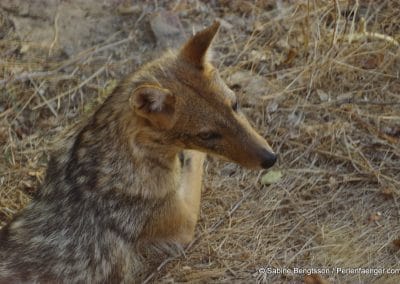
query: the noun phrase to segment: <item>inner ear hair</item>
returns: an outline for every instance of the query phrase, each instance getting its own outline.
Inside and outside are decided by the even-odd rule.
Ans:
[[[132,108],[137,115],[145,119],[158,129],[170,129],[173,125],[173,121],[175,109],[175,97],[172,92],[167,89],[160,87],[156,85],[146,85],[148,84],[140,86],[133,91],[130,97],[129,102]]]
[[[171,103],[168,101],[172,99],[172,93],[167,89],[159,87],[155,85],[141,85],[133,91],[130,97],[129,102],[131,106],[135,109],[142,111],[149,112],[160,112],[164,110]]]

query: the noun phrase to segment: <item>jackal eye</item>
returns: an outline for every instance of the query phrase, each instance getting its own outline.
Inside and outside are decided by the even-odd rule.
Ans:
[[[237,100],[234,102],[233,101],[232,108],[235,112],[237,112],[239,108],[239,104]]]
[[[221,135],[219,133],[213,132],[203,132],[198,134],[198,137],[203,140],[211,140],[221,138]]]

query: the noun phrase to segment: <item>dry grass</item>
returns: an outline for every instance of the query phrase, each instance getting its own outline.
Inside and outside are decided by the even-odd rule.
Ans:
[[[227,283],[235,282],[295,283],[312,280],[301,275],[257,273],[260,267],[285,268],[399,268],[400,210],[400,83],[399,76],[400,4],[396,1],[315,1],[259,1],[254,4],[242,1],[222,1],[216,6],[196,1],[178,1],[172,5],[189,28],[194,18],[201,25],[217,17],[224,19],[219,38],[215,44],[216,58],[223,75],[240,96],[243,110],[280,155],[278,167],[285,173],[280,183],[265,187],[259,181],[262,173],[250,171],[209,158],[201,212],[196,239],[186,250],[185,254],[169,258],[149,274],[148,281]],[[20,46],[17,40],[0,40],[1,60],[0,135],[0,218],[3,223],[25,205],[43,178],[51,140],[62,132],[63,128],[86,115],[108,94],[119,77],[143,61],[133,56],[117,60],[111,50],[123,49],[129,40],[120,42],[113,36],[109,41],[63,62],[36,57],[14,55]],[[400,275],[346,274],[321,275],[326,282],[397,283]],[[200,13],[200,6],[209,9],[207,15]],[[140,37],[134,43],[140,47]]]

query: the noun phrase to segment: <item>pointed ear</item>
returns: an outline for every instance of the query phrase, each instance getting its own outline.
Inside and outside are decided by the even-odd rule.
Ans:
[[[134,90],[130,97],[129,102],[131,106],[138,115],[144,118],[150,122],[154,127],[161,129],[168,129],[172,127],[173,123],[173,119],[175,111],[175,98],[172,93],[168,90],[154,85],[142,85]]]
[[[187,42],[183,47],[180,53],[181,57],[190,63],[191,63],[197,67],[202,67],[206,57],[207,51],[213,39],[219,28],[220,24],[217,20],[211,26],[197,33],[191,38]]]

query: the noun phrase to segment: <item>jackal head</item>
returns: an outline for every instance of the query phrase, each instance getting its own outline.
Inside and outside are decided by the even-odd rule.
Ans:
[[[131,87],[129,102],[140,121],[140,126],[136,133],[136,139],[151,147],[167,147],[178,151],[184,149],[193,149],[224,157],[241,165],[250,168],[269,168],[276,162],[276,156],[266,141],[252,127],[241,111],[235,94],[224,82],[216,69],[208,60],[209,47],[219,27],[219,23],[215,21],[213,25],[197,33],[185,43],[178,53],[169,54],[147,65],[130,79]]]

